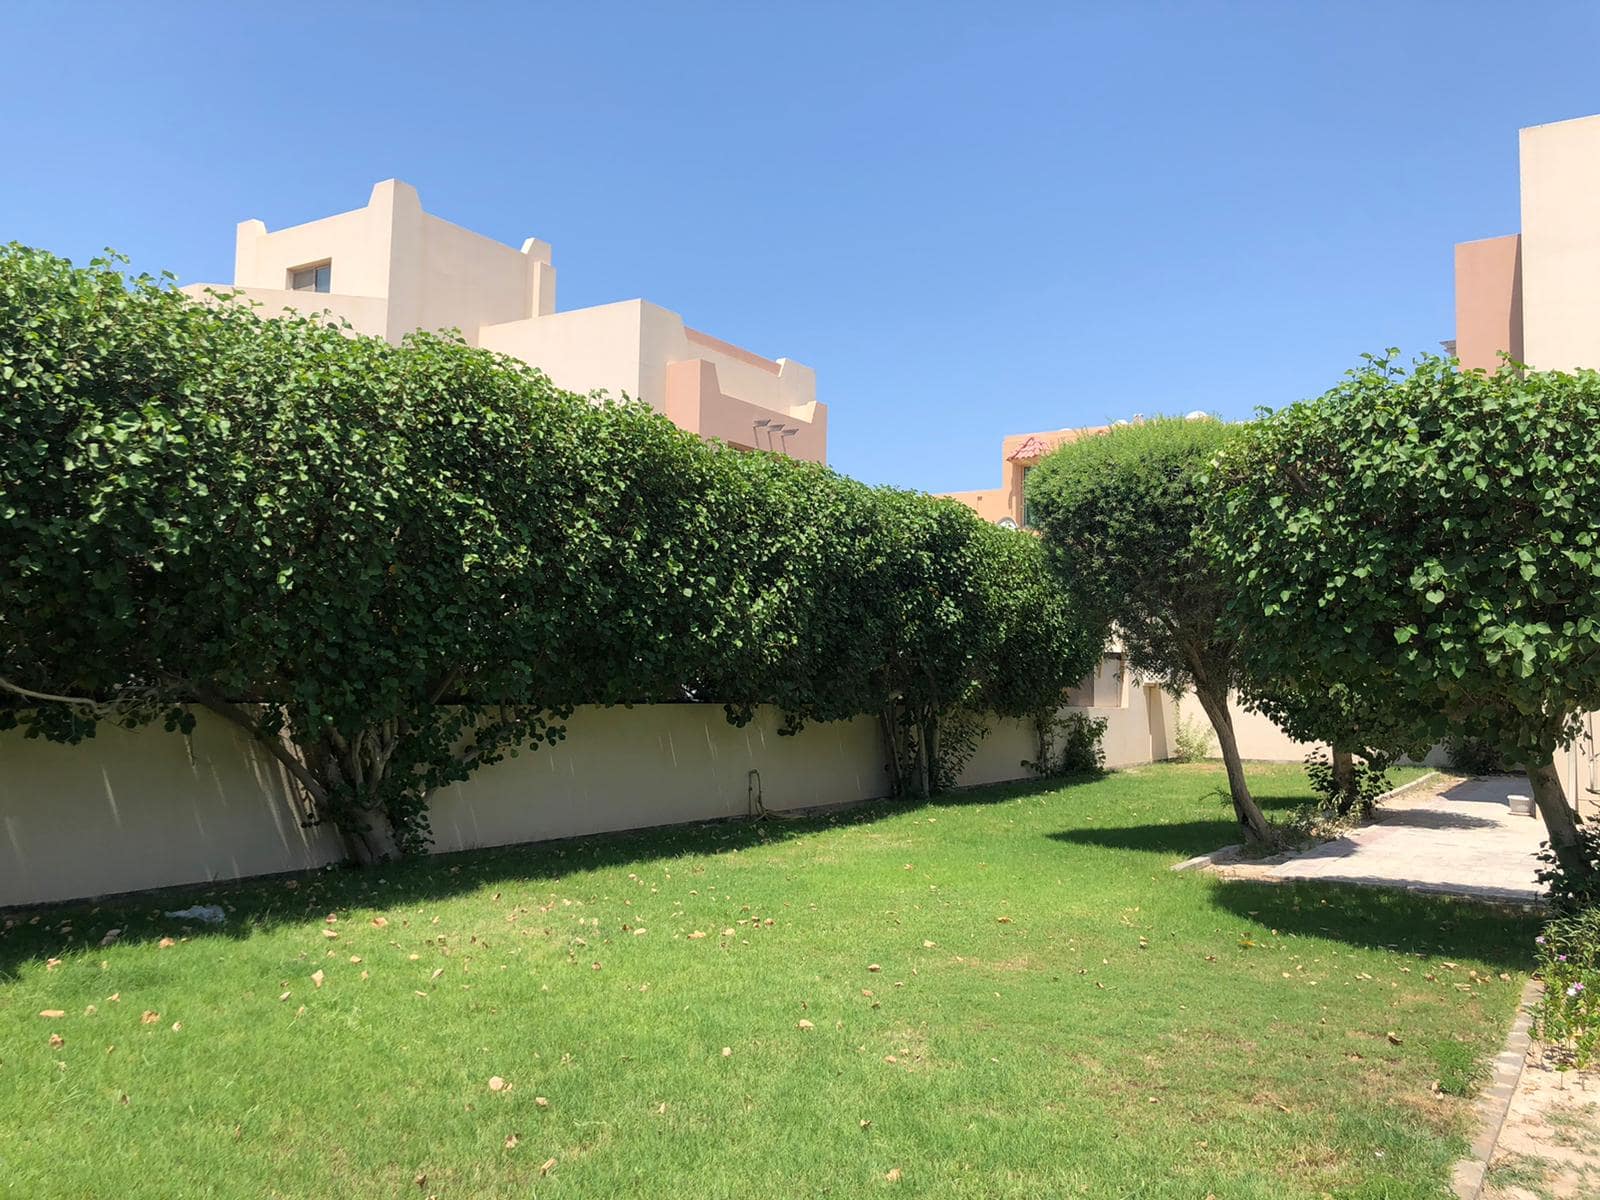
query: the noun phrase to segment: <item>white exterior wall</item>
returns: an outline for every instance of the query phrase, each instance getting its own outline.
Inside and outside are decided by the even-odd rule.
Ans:
[[[151,727],[135,731],[107,728],[75,747],[27,739],[15,731],[0,735],[0,907],[315,868],[342,858],[340,839],[329,827],[304,827],[299,802],[276,763],[239,730],[208,713],[199,713],[192,740]],[[430,808],[435,849],[441,852],[747,814],[757,770],[763,803],[772,810],[850,803],[885,795],[888,787],[877,722],[870,718],[810,726],[794,737],[778,736],[780,716],[769,708],[743,729],[728,725],[719,704],[578,709],[563,742],[504,761],[434,795]],[[990,731],[960,778],[965,786],[1032,777],[1021,764],[1036,757],[1036,737],[1029,722],[990,719]],[[1149,708],[1142,704],[1085,710],[1108,719],[1106,758],[1111,767],[1150,762]]]

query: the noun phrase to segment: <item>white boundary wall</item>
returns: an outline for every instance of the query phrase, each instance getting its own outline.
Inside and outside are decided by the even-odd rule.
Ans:
[[[107,727],[76,747],[0,733],[0,907],[315,868],[341,859],[340,839],[328,828],[305,826],[302,804],[281,767],[240,730],[202,712],[190,738],[153,727],[132,731]],[[883,796],[888,789],[877,723],[871,718],[809,726],[797,736],[780,736],[778,711],[765,708],[743,729],[728,725],[720,705],[671,704],[577,710],[560,744],[520,754],[435,794],[430,805],[435,849],[440,852],[745,815],[757,781],[765,807],[778,810],[847,803]],[[1071,711],[1107,720],[1102,744],[1108,768],[1136,766],[1170,757],[1178,710],[1166,692],[1131,681],[1113,654],[1073,693]],[[988,718],[986,734],[959,779],[964,787],[1032,777],[1022,763],[1038,756],[1035,731],[1028,721]],[[1236,729],[1243,758],[1298,762],[1306,750],[1264,719],[1235,709]],[[1205,721],[1197,703],[1189,696],[1180,708],[1184,719]]]
[[[211,714],[199,713],[192,738],[153,727],[130,731],[107,726],[76,747],[0,733],[0,907],[319,867],[340,859],[340,839],[328,828],[304,826],[301,803],[280,767],[245,734]],[[436,851],[448,851],[746,814],[756,771],[763,803],[771,810],[848,803],[885,795],[888,789],[877,723],[869,718],[806,727],[798,736],[780,736],[777,710],[764,709],[743,729],[728,725],[720,705],[671,704],[620,708],[581,708],[573,715],[561,744],[519,754],[435,794],[430,811]],[[1104,744],[1112,767],[1166,756],[1165,741],[1152,737],[1151,713],[1159,727],[1171,701],[1152,706],[1136,687],[1131,705],[1104,704],[1075,710],[1109,719]],[[961,777],[964,786],[1031,777],[1021,763],[1037,756],[1031,723],[991,718],[988,733]],[[1112,700],[1097,687],[1088,698]]]

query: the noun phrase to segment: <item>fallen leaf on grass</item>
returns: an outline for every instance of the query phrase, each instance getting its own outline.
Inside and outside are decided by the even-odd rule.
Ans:
[[[1012,918],[1008,916],[1002,916],[997,918],[997,923],[1004,924],[1008,924],[1012,923]]]
[[[321,988],[325,981],[325,976],[322,970],[318,968],[310,977],[316,988]]]
[[[504,1148],[508,1150],[513,1149],[519,1144],[520,1140],[519,1136],[514,1133],[507,1136],[504,1142]]]
[[[870,973],[876,973],[881,972],[882,969],[880,964],[874,963],[868,965],[866,969]]]
[[[172,937],[162,937],[158,943],[158,947],[163,949],[173,947],[176,943]]]
[[[492,1092],[500,1092],[505,1090],[509,1086],[503,1078],[498,1076],[493,1076],[488,1081],[488,1089]]]
[[[547,1098],[542,1096],[536,1096],[534,1102],[536,1106],[541,1109],[549,1108],[549,1102]]]
[[[39,1012],[39,1017],[50,1019],[60,1018],[65,1016],[65,1011],[58,1009],[46,1009]]]
[[[287,1001],[291,997],[291,992],[285,991],[279,995],[279,1002]]]
[[[688,940],[698,940],[706,938],[707,934],[703,931],[695,930],[688,935]]]
[[[53,1033],[49,1036],[48,1043],[53,1048],[61,1048],[64,1044],[64,1039],[57,1033]]]
[[[732,1056],[732,1051],[730,1047],[723,1047],[721,1053],[721,1057],[727,1058]]]
[[[902,1178],[902,1171],[897,1167],[888,1171],[885,1176],[885,1180],[890,1183],[898,1183]]]
[[[1386,1037],[1390,1044],[1398,1046],[1402,1044],[1403,1040],[1397,1033],[1393,1031],[1386,1032]]]
[[[542,1164],[539,1171],[540,1176],[545,1176],[552,1170],[557,1163],[557,1158],[551,1157]]]
[[[142,1013],[141,1024],[153,1024],[158,1022],[161,1016],[156,1012],[148,1010]]]
[[[803,1031],[813,1030],[814,1026],[810,1020],[802,1019],[797,1022],[797,1028]]]
[[[324,937],[331,940],[339,937],[338,931],[328,928],[324,928],[321,932]]]
[[[388,922],[386,918],[381,916],[377,916],[372,919],[371,923],[374,927],[383,928],[387,926]]]

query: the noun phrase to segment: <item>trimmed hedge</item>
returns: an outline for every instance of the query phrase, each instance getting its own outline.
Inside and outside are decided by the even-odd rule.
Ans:
[[[124,277],[110,261],[79,268],[44,251],[0,247],[0,724],[66,742],[92,735],[99,721],[187,728],[200,706],[243,726],[288,769],[361,861],[426,847],[428,792],[501,758],[560,738],[573,706],[687,699],[724,703],[731,721],[746,721],[761,703],[780,706],[788,727],[867,714],[880,717],[899,787],[916,792],[938,787],[940,723],[968,709],[1021,717],[1050,706],[1097,661],[1103,630],[1066,609],[1031,536],[990,526],[955,502],[864,485],[813,464],[706,444],[641,404],[564,393],[533,367],[438,334],[412,334],[399,347],[291,313],[266,321],[238,297],[197,303],[161,280]]]

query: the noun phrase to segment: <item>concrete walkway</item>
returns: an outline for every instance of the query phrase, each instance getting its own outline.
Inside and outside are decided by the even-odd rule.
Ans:
[[[1538,849],[1545,838],[1544,822],[1536,816],[1513,816],[1507,799],[1512,792],[1529,793],[1528,781],[1521,777],[1494,777],[1475,779],[1440,774],[1380,804],[1378,820],[1337,839],[1299,853],[1260,861],[1215,861],[1214,869],[1230,877],[1327,881],[1392,886],[1505,901],[1536,902],[1542,891],[1535,879]]]

